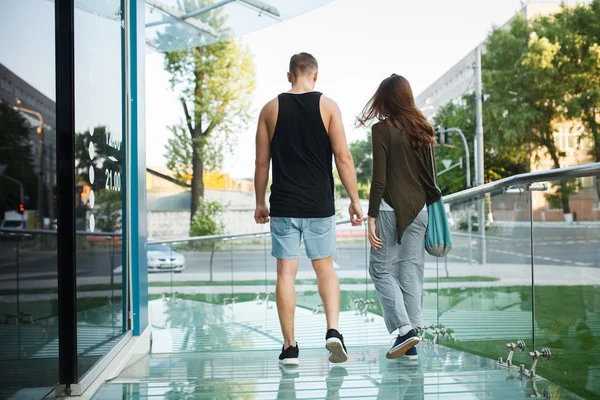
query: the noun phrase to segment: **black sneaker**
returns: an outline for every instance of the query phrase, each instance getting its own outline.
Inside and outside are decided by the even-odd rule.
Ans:
[[[420,342],[417,332],[412,328],[406,335],[402,336],[398,335],[398,336],[394,344],[387,353],[386,356],[389,359],[395,359],[404,356],[407,351],[412,348]]]
[[[328,329],[326,336],[326,349],[330,352],[329,361],[333,363],[341,363],[347,361],[348,357],[347,351],[343,340],[343,336],[335,329]]]
[[[405,356],[408,360],[417,360],[418,358],[417,347],[415,346],[413,347],[412,347],[406,351]]]
[[[298,360],[299,352],[299,348],[297,342],[295,346],[291,346],[286,349],[282,348],[282,352],[279,357],[279,364],[286,366],[295,366],[299,365],[299,358]]]

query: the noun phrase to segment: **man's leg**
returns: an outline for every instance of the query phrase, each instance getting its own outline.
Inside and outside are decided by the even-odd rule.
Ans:
[[[295,280],[298,269],[298,259],[287,260],[277,259],[277,266],[276,302],[282,333],[284,338],[284,349],[296,345],[294,334],[294,318],[296,303],[295,284]]]
[[[277,270],[276,301],[283,337],[284,335],[284,349],[296,345],[294,334],[294,315],[296,303],[295,288],[295,278],[297,273],[300,250],[301,231],[295,222],[293,218],[277,217],[271,217],[272,248],[272,256],[277,259]]]
[[[323,302],[327,322],[326,347],[330,353],[329,361],[335,363],[345,362],[349,357],[341,334],[338,327],[340,302],[339,283],[337,276],[333,269],[333,263],[332,256],[336,251],[335,217],[328,218],[312,218],[303,221],[303,232],[307,256],[312,260],[312,264],[317,276],[319,293]]]
[[[327,323],[327,329],[334,329],[339,331],[339,320],[340,298],[339,280],[334,270],[332,256],[311,261],[317,277],[319,294],[322,299]]]
[[[312,265],[315,271],[317,277],[319,294],[323,302],[327,323],[327,328],[338,330],[340,293],[338,277],[333,268],[333,261],[332,257],[336,249],[335,221],[333,216],[327,218],[312,218],[303,220],[303,233],[307,256],[312,260]]]

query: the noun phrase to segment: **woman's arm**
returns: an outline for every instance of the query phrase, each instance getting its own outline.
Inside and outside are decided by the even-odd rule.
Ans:
[[[382,198],[385,190],[386,184],[387,156],[387,140],[385,140],[385,131],[386,127],[381,124],[374,126],[372,132],[372,155],[373,159],[372,178],[370,192],[368,217],[377,218]]]

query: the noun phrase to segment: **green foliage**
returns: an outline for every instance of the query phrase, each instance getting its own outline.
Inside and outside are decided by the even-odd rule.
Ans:
[[[590,138],[593,146],[592,153],[595,161],[600,161],[600,95],[600,0],[594,0],[590,4],[573,7],[563,6],[561,12],[549,17],[541,18],[535,22],[534,26],[539,35],[560,47],[558,54],[552,60],[553,67],[557,70],[560,77],[559,81],[565,92],[563,112],[567,118],[575,118],[581,121],[585,129],[584,135]]]
[[[350,143],[349,148],[351,154],[353,158],[357,177],[357,182],[361,185],[369,186],[372,178],[372,169],[373,165],[372,152],[372,139],[371,132],[368,132],[366,139],[362,140],[358,140]],[[368,198],[368,195],[363,198]]]
[[[517,16],[513,21],[509,30],[497,29],[490,35],[486,48],[487,52],[483,57],[483,80],[485,92],[489,95],[483,107],[491,109],[491,121],[503,143],[512,146],[521,146],[532,152],[538,150],[548,155],[553,161],[555,168],[560,168],[560,156],[554,140],[555,124],[562,119],[562,98],[565,92],[559,81],[559,75],[552,63],[561,47],[536,34],[531,24],[521,16]]]
[[[530,154],[522,146],[504,142],[498,129],[495,125],[496,121],[493,115],[493,109],[486,106],[484,110],[485,154],[485,169],[484,173],[486,181],[491,181],[525,172],[528,168]],[[440,109],[434,118],[434,124],[443,126],[447,128],[460,128],[465,136],[469,148],[472,180],[474,177],[474,157],[475,105],[474,95],[464,95],[461,101],[450,103]],[[451,159],[456,163],[461,157],[466,163],[464,145],[458,133],[450,133],[451,145],[439,146],[436,149],[438,171],[442,169],[441,159]],[[466,185],[466,166],[461,169],[454,169],[440,176],[438,183],[443,193],[448,194],[463,190]]]
[[[221,234],[224,232],[224,225],[221,218],[225,208],[222,204],[217,201],[209,201],[202,198],[200,200],[200,206],[191,221],[190,230],[190,236],[194,237],[201,236],[205,236]]]
[[[122,198],[122,193],[117,191],[107,190],[99,190],[96,196],[97,212],[95,208],[96,226],[101,232],[119,232],[121,228]]]
[[[26,197],[26,208],[34,208],[37,200],[37,178],[34,171],[32,157],[32,145],[37,145],[37,141],[31,144],[29,135],[31,127],[21,114],[10,107],[6,103],[0,102],[0,164],[6,164],[5,175],[21,182],[24,186],[24,193]],[[20,200],[20,190],[18,185],[5,179],[0,178],[0,219],[4,217],[3,210],[17,210]]]

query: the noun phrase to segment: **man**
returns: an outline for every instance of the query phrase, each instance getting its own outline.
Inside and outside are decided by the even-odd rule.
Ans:
[[[311,260],[317,276],[319,293],[323,301],[327,323],[326,346],[330,353],[329,360],[335,363],[345,362],[347,358],[346,348],[338,327],[339,311],[339,282],[333,268],[332,256],[336,249],[334,193],[334,182],[332,172],[332,155],[335,160],[340,177],[351,199],[349,210],[352,226],[359,226],[362,222],[362,212],[359,201],[353,160],[348,148],[339,108],[335,102],[314,90],[318,75],[318,63],[311,54],[301,53],[291,57],[288,80],[292,85],[291,90],[268,102],[260,112],[256,138],[256,162],[255,179],[256,201],[255,221],[260,224],[270,223],[272,238],[272,254],[277,260],[276,302],[284,341],[282,352],[279,358],[282,365],[298,365],[298,345],[294,338],[294,314],[296,305],[295,286],[301,240],[303,236],[307,255]],[[270,201],[270,212],[265,200],[271,158],[273,166],[273,171]]]

